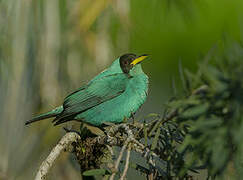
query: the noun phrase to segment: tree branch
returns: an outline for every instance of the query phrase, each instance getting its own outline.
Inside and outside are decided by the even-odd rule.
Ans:
[[[35,180],[41,180],[46,179],[46,177],[50,169],[53,165],[55,161],[59,156],[65,149],[68,149],[69,145],[73,143],[73,142],[77,142],[80,138],[80,137],[77,133],[73,132],[68,132],[70,133],[65,134],[59,142],[52,150],[48,157],[42,163],[36,175]]]
[[[124,180],[127,174],[127,173],[129,166],[129,162],[131,151],[131,144],[129,144],[128,147],[126,159],[126,162],[123,173],[120,179],[120,180]]]

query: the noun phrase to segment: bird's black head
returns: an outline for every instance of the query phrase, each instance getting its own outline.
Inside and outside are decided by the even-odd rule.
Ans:
[[[138,64],[142,61],[147,57],[149,56],[145,54],[140,56],[136,56],[136,55],[132,53],[128,53],[123,55],[122,55],[119,60],[120,62],[120,66],[123,72],[127,74],[128,74],[133,67],[137,64]]]
[[[127,54],[122,55],[119,60],[120,62],[120,66],[123,72],[127,74],[132,69],[133,65],[131,64],[136,57],[136,55],[131,53],[127,53]]]

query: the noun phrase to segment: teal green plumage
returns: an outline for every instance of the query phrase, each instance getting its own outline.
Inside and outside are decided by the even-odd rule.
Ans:
[[[134,114],[145,101],[147,96],[148,86],[148,78],[142,69],[141,64],[130,65],[135,59],[140,57],[133,54],[127,54],[114,61],[110,67],[95,77],[88,83],[76,91],[65,98],[63,105],[51,111],[36,117],[31,120],[26,122],[26,124],[46,118],[55,117],[53,121],[57,125],[67,121],[74,120],[88,123],[95,126],[99,126],[106,122],[111,123],[121,123],[124,119],[129,117]]]
[[[126,81],[126,88],[124,92],[117,97],[103,103],[85,112],[78,115],[75,119],[86,119],[86,122],[90,123],[94,125],[100,125],[105,122],[120,123],[125,119],[123,118],[129,118],[132,114],[136,112],[139,107],[145,102],[147,94],[148,84],[148,80],[147,76],[142,73],[138,75],[136,75],[136,78],[131,78]],[[121,80],[117,79],[117,83]],[[140,64],[138,68],[140,69],[141,65]]]

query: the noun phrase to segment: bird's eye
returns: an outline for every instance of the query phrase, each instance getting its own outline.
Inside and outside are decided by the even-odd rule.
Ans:
[[[123,62],[126,64],[124,65],[128,65],[128,61]]]

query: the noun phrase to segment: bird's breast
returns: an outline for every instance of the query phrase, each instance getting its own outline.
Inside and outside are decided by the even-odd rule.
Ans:
[[[147,96],[148,88],[148,78],[146,75],[142,74],[142,75],[136,77],[130,78],[126,89],[123,95],[126,100],[124,101],[123,108],[127,110],[124,110],[132,113],[136,112],[139,107],[145,102]]]

